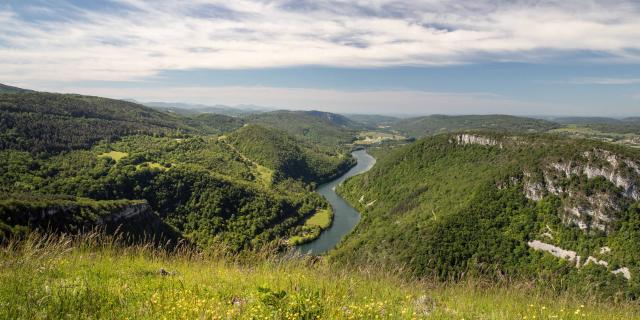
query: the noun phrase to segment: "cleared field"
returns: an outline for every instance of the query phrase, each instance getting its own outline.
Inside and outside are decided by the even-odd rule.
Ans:
[[[320,233],[324,230],[330,227],[333,219],[333,212],[329,209],[319,209],[314,215],[307,219],[298,234],[298,235],[290,237],[288,241],[290,245],[298,245],[312,241],[319,237]]]
[[[146,162],[136,165],[136,169],[141,170],[139,169],[145,168],[162,170],[166,170],[169,168],[167,168],[161,164],[156,162]]]
[[[392,133],[373,131],[367,131],[365,132],[360,132],[357,137],[357,139],[353,144],[360,145],[368,145],[380,143],[386,141],[399,141],[407,139],[402,135]]]
[[[112,151],[104,153],[103,153],[97,156],[100,157],[107,157],[112,159],[117,162],[118,162],[123,158],[128,156],[128,153],[124,152],[116,151]]]
[[[549,132],[573,137],[582,138],[594,139],[609,142],[620,144],[633,147],[640,147],[640,135],[629,133],[602,132],[591,128],[577,125],[568,125],[564,127],[551,130]]]

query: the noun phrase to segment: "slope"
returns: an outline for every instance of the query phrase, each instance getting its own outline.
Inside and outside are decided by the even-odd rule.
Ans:
[[[0,94],[0,112],[2,120],[0,124],[1,140],[0,148],[27,150],[34,152],[70,150],[80,148],[88,148],[96,142],[105,139],[114,139],[125,135],[138,134],[167,135],[181,131],[188,131],[187,127],[170,115],[129,102],[104,98],[66,94],[31,92],[24,92],[16,94]]]
[[[560,126],[558,124],[544,120],[504,115],[468,115],[458,116],[433,115],[423,117],[403,119],[392,124],[392,128],[414,137],[421,137],[438,133],[452,132],[464,130],[477,130],[479,129],[492,130],[500,132],[544,132]]]
[[[237,148],[242,154],[264,166],[271,169],[276,173],[275,180],[279,181],[289,178],[300,179],[306,182],[321,182],[326,181],[344,172],[354,164],[354,160],[344,153],[327,151],[306,142],[300,141],[283,131],[267,128],[257,125],[248,125],[232,133],[228,137],[229,142]]]
[[[423,139],[409,146],[390,152],[378,152],[379,160],[370,172],[347,181],[338,191],[363,213],[362,222],[332,255],[338,261],[357,261],[406,266],[414,275],[451,279],[472,275],[497,279],[512,277],[552,282],[558,289],[573,286],[611,296],[639,297],[640,261],[635,253],[639,250],[640,196],[638,192],[640,169],[639,151],[588,140],[563,139],[551,136],[504,136],[492,134],[445,134]],[[571,256],[566,260],[535,250],[535,240],[562,248]],[[632,274],[629,281],[619,274],[625,267]]]
[[[27,92],[31,90],[29,90],[20,88],[12,86],[5,85],[0,83],[0,93],[18,93]]]
[[[327,112],[313,111],[283,111],[268,112],[252,116],[246,118],[248,122],[253,123],[272,128],[283,130],[294,136],[310,142],[333,148],[352,142],[355,136],[355,131],[363,127],[363,125],[355,122],[343,116]]]
[[[186,134],[218,134],[235,130],[243,125],[244,121],[238,118],[215,114],[200,114],[188,116],[166,113],[131,102],[98,97],[69,94],[46,93],[31,91],[19,91],[14,93],[0,93],[0,148],[26,150],[33,152],[56,152],[89,148],[101,140],[114,140],[124,136],[138,134],[181,137]]]

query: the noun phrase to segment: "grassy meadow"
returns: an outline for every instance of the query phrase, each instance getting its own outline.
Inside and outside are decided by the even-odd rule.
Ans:
[[[333,213],[331,209],[319,209],[310,217],[305,221],[303,226],[300,229],[297,235],[295,235],[289,238],[288,241],[291,245],[298,245],[309,242],[318,238],[323,230],[327,229],[331,226],[333,219]]]
[[[637,304],[632,302],[616,303],[574,298],[569,292],[558,294],[523,284],[501,285],[471,281],[452,284],[437,283],[424,280],[403,280],[398,273],[377,272],[375,266],[337,267],[322,260],[272,253],[267,250],[233,255],[221,254],[222,250],[199,251],[184,246],[170,251],[161,250],[149,245],[125,246],[116,238],[92,234],[78,237],[31,236],[23,241],[6,243],[0,250],[0,318],[5,319],[260,319],[639,319],[640,311]]]

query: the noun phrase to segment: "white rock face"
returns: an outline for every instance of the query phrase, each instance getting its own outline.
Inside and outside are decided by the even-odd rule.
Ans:
[[[118,223],[124,220],[127,220],[141,214],[151,212],[151,208],[148,204],[144,203],[139,203],[141,204],[136,204],[128,206],[123,210],[104,217],[98,219],[98,224],[114,223]]]
[[[575,262],[577,268],[584,267],[591,263],[594,263],[601,266],[608,268],[609,264],[607,261],[601,260],[591,256],[590,255],[582,266],[581,263],[581,258],[575,251],[567,250],[557,246],[539,241],[539,240],[528,241],[527,245],[533,249],[546,252],[556,257],[570,261]],[[610,272],[616,274],[621,274],[627,279],[631,279],[631,272],[627,267],[623,267],[618,269]],[[602,247],[601,250],[602,253]]]
[[[467,145],[472,144],[490,146],[498,146],[502,149],[502,143],[500,143],[495,139],[478,135],[470,134],[460,134],[455,137],[457,144]]]
[[[578,256],[575,251],[566,250],[562,248],[536,240],[534,240],[527,243],[529,247],[533,248],[535,250],[539,250],[547,252],[551,254],[556,257],[567,260],[572,261],[576,261]]]
[[[583,152],[581,159],[573,159],[567,162],[561,161],[550,162],[542,168],[542,178],[535,178],[530,172],[523,171],[523,193],[529,200],[538,201],[548,194],[554,194],[563,198],[565,213],[561,218],[566,225],[574,225],[583,230],[598,230],[607,232],[614,221],[617,213],[621,211],[617,197],[621,196],[636,201],[640,200],[640,164],[634,159],[626,159],[609,151],[600,149],[596,149],[589,151]],[[565,183],[574,175],[582,176],[588,179],[603,178],[622,190],[618,195],[613,194],[617,191],[607,191],[586,195],[584,191]]]
[[[613,274],[619,274],[621,273],[627,280],[631,279],[631,275],[630,271],[627,267],[623,267],[616,270],[612,271]]]
[[[540,182],[533,180],[530,173],[525,171],[524,174],[525,177],[524,182],[524,188],[525,196],[530,199],[534,201],[538,201],[542,199],[546,192],[545,186]]]
[[[597,258],[590,256],[589,256],[583,266],[587,266],[588,264],[593,263],[606,267],[609,265],[607,261],[599,260]]]

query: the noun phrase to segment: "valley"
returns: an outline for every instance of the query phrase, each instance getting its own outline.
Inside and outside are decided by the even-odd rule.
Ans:
[[[39,303],[47,315],[69,307],[80,318],[102,317],[108,310],[90,302],[93,312],[70,304],[86,302],[94,294],[96,303],[118,299],[124,303],[112,305],[121,317],[150,318],[162,314],[170,317],[229,314],[228,318],[251,319],[256,313],[268,318],[385,318],[490,319],[536,317],[573,319],[598,318],[614,313],[616,319],[637,319],[640,294],[640,152],[634,145],[636,129],[634,119],[539,119],[501,115],[467,116],[436,115],[401,119],[389,116],[336,114],[317,111],[258,110],[233,112],[205,107],[184,111],[177,106],[157,104],[152,108],[128,101],[72,94],[59,94],[0,87],[0,241],[1,245],[0,284],[0,297],[14,306],[0,314],[10,318],[40,318],[25,306],[32,302],[15,295],[45,297],[51,289],[62,299],[41,298]],[[76,277],[85,279],[81,291],[67,291],[64,282]],[[30,280],[26,275],[41,267],[50,270]],[[95,278],[104,276],[112,280],[104,289]],[[216,274],[196,275],[213,264]],[[495,305],[507,295],[511,306]],[[218,289],[202,284],[224,282]],[[65,260],[82,267],[72,270]],[[112,261],[117,270],[106,271]],[[23,273],[17,265],[27,266]]]

